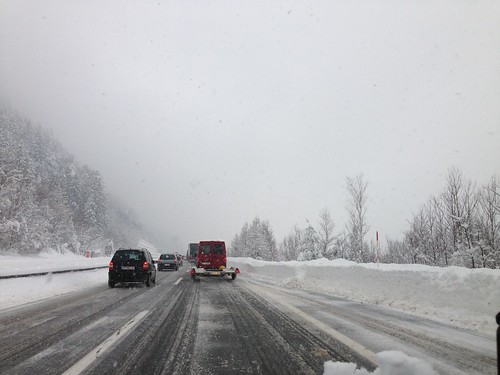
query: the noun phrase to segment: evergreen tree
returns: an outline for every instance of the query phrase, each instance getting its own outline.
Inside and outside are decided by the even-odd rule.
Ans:
[[[319,243],[318,236],[315,229],[312,226],[308,220],[307,225],[303,233],[302,240],[300,243],[298,261],[304,261],[318,259],[322,257],[321,251],[319,247]]]
[[[262,221],[256,216],[251,225],[245,223],[241,230],[240,234],[235,235],[231,242],[230,253],[232,256],[249,257],[256,259],[271,260],[276,260],[276,243],[272,229],[267,221]]]

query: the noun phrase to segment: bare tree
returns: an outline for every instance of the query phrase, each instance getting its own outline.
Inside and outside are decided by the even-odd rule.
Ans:
[[[477,208],[479,200],[475,184],[471,181],[464,181],[462,174],[457,168],[451,168],[448,173],[445,190],[442,195],[443,202],[446,209],[449,231],[452,236],[454,264],[457,265],[475,268],[478,264],[480,250],[478,245],[477,230],[475,229],[477,221]]]
[[[500,264],[500,183],[497,176],[493,176],[488,184],[482,187],[479,196],[479,220],[478,237],[480,252],[484,267],[497,268]]]
[[[304,234],[302,228],[301,230],[296,224],[293,229],[289,235],[285,237],[279,247],[280,259],[283,259],[287,261],[293,260],[297,260],[300,252],[300,248]]]
[[[463,193],[464,185],[462,173],[456,168],[451,168],[448,173],[446,180],[446,185],[445,190],[442,195],[442,199],[445,205],[447,213],[448,227],[451,234],[454,252],[458,251],[458,245],[463,241],[461,220],[463,220],[463,205],[461,201],[461,197]]]
[[[353,260],[362,262],[366,260],[368,255],[367,247],[364,243],[364,237],[367,233],[369,229],[366,219],[367,205],[367,197],[366,193],[368,182],[364,180],[362,173],[353,178],[349,177],[346,178],[346,188],[350,197],[348,211],[349,216],[347,228],[349,238],[350,254],[350,258]]]
[[[325,258],[332,259],[336,257],[333,245],[335,240],[334,233],[334,222],[331,218],[329,210],[325,207],[320,213],[319,218],[319,228],[318,233],[319,239],[318,244],[320,251]]]

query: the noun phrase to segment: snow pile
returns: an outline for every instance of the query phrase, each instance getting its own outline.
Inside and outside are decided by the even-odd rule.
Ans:
[[[0,308],[7,308],[60,295],[100,285],[107,285],[107,276],[108,268],[89,271],[65,273],[21,278],[0,279]],[[0,256],[0,276],[46,272],[51,272],[72,269],[79,269],[104,266],[109,265],[110,257],[92,258],[87,258],[73,254],[45,253],[37,256]]]
[[[374,264],[360,264],[341,259],[335,260],[322,259],[304,262],[268,262],[245,258],[229,258],[228,265],[240,268],[243,276],[253,278],[280,286],[314,291],[367,303],[387,306],[461,327],[483,332],[491,335],[496,329],[495,317],[500,308],[500,270],[484,269],[469,269],[457,267],[444,268],[420,265]]]
[[[107,287],[108,269],[100,269],[90,271],[59,274],[49,274],[41,276],[0,280],[0,305],[2,309],[57,296],[76,291],[97,286],[102,285]]]
[[[72,269],[78,269],[105,266],[109,265],[110,257],[86,258],[80,255],[69,253],[63,255],[54,251],[53,253],[42,253],[38,255],[28,256],[24,256],[4,255],[0,256],[0,276],[4,276],[45,272],[51,272]]]
[[[373,373],[363,369],[357,369],[355,363],[347,363],[327,361],[324,365],[324,375],[404,375],[438,375],[437,371],[434,371],[431,365],[419,359],[408,356],[402,352],[398,351],[385,351],[377,354],[377,358],[379,366]]]

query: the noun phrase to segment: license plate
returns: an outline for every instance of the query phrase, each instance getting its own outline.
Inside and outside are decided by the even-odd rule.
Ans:
[[[211,272],[211,275],[214,276],[220,276],[220,272]]]
[[[127,271],[133,270],[136,268],[133,266],[122,266],[122,268],[121,266],[122,270]]]

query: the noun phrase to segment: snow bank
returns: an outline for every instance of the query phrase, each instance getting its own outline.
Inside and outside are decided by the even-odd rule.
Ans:
[[[43,272],[51,272],[70,269],[108,266],[111,257],[86,258],[83,256],[70,253],[66,254],[62,254],[53,252],[55,253],[43,253],[38,255],[28,256],[0,255],[0,276],[24,274]]]
[[[360,264],[341,259],[333,260],[322,259],[304,262],[272,262],[260,261],[248,258],[229,258],[228,263],[232,266],[239,267],[244,276],[255,278],[280,286],[317,291],[323,293],[347,298],[367,303],[387,306],[418,315],[449,323],[456,326],[479,331],[492,335],[496,330],[495,316],[500,311],[500,270],[482,269],[469,269],[457,267],[436,267],[421,265],[375,264]]]
[[[329,361],[324,364],[324,375],[403,375],[438,375],[437,371],[434,371],[431,365],[419,359],[407,356],[407,355],[399,351],[385,351],[377,354],[377,358],[379,366],[373,373],[363,369],[356,369],[356,364],[352,363],[335,362]]]
[[[100,285],[107,285],[107,276],[108,268],[89,271],[59,274],[21,278],[5,279],[0,280],[0,308],[7,308],[60,295],[75,291]],[[87,258],[73,254],[46,253],[36,256],[0,256],[0,275],[4,276],[9,275],[44,272],[105,266],[109,264],[110,257],[94,258]]]

